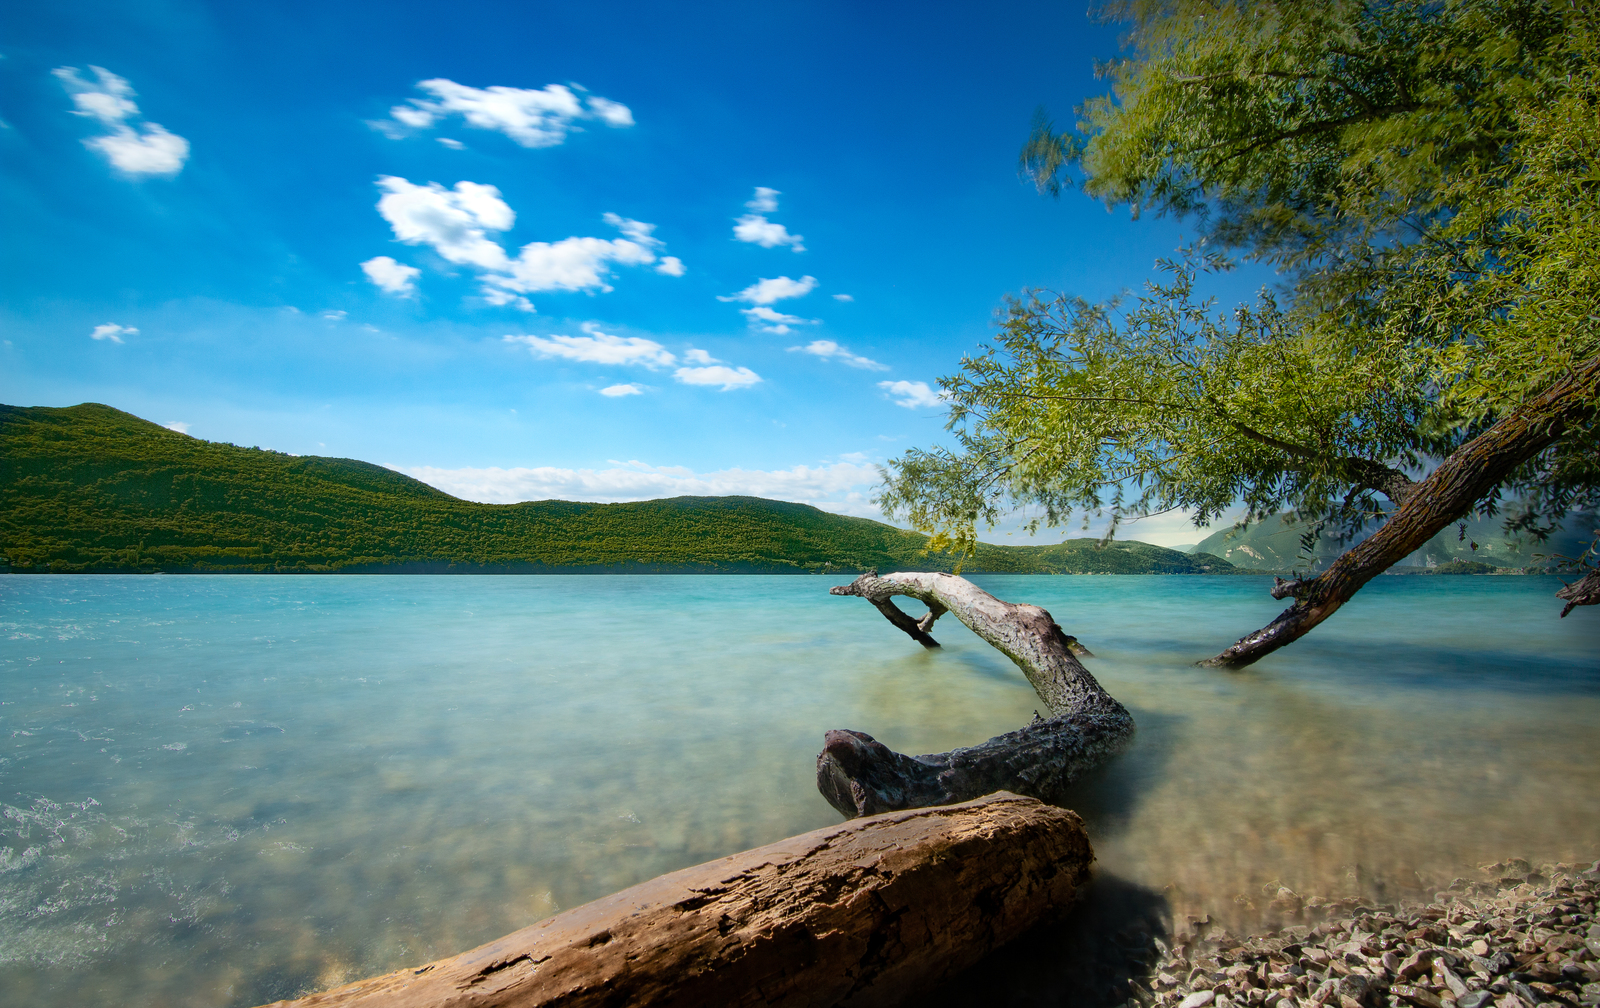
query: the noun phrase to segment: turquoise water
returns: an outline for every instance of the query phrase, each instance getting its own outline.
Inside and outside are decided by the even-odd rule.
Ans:
[[[940,623],[941,652],[918,649],[860,600],[830,597],[822,577],[153,577],[0,575],[0,1003],[23,1005],[252,1005],[453,953],[653,875],[838,821],[812,784],[823,730],[862,729],[904,752],[941,751],[1020,726],[1040,705],[1018,670],[950,619]],[[1169,895],[1176,912],[1206,911],[1247,921],[1264,886],[1327,894],[1396,891],[1483,860],[1600,857],[1600,613],[1588,608],[1557,621],[1556,578],[1382,578],[1300,644],[1240,674],[1191,667],[1279,611],[1259,578],[989,576],[974,579],[1004,599],[1042,604],[1099,655],[1089,665],[1140,722],[1136,745],[1076,794],[1104,868]]]

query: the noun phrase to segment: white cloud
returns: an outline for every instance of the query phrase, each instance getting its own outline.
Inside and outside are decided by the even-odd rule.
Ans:
[[[428,244],[449,262],[498,271],[508,270],[510,264],[502,247],[487,237],[487,232],[508,230],[515,223],[515,213],[500,197],[497,187],[465,181],[458,182],[452,192],[435,183],[420,187],[395,176],[380,176],[377,186],[385,192],[376,205],[379,213],[390,225],[397,239],[407,244]]]
[[[418,186],[401,177],[381,176],[377,183],[384,192],[376,207],[390,225],[397,239],[408,244],[427,244],[449,262],[473,267],[483,272],[483,295],[490,304],[514,306],[531,313],[535,307],[522,295],[542,291],[611,291],[607,279],[613,266],[646,265],[658,262],[656,253],[664,244],[653,236],[655,225],[607,212],[602,219],[627,237],[612,239],[573,236],[557,242],[533,242],[523,246],[514,260],[489,233],[510,230],[517,218],[496,187],[462,180],[451,191],[434,182]],[[668,257],[657,270],[680,276],[683,270],[681,261]]]
[[[570,469],[553,467],[450,469],[415,467],[401,470],[456,497],[490,503],[511,503],[530,500],[555,499],[609,503],[686,496],[746,495],[811,504],[830,511],[882,519],[868,499],[870,490],[881,478],[876,466],[851,462],[797,466],[777,471],[749,470],[737,467],[701,474],[684,467],[652,466],[636,461],[608,469]]]
[[[837,301],[844,302],[852,302],[855,300],[852,295],[846,294],[833,294],[832,298]]]
[[[52,72],[71,96],[76,106],[74,114],[94,119],[108,131],[104,135],[84,140],[85,145],[104,154],[114,167],[131,175],[177,175],[188,158],[190,147],[188,140],[155,123],[140,121],[138,105],[131,100],[135,92],[125,79],[100,67],[90,66],[97,79],[93,82],[82,79],[76,67],[61,67]]]
[[[925,382],[915,382],[898,380],[877,382],[879,388],[885,390],[886,395],[894,400],[897,405],[910,409],[943,407],[948,397],[948,393],[931,389]]]
[[[609,126],[621,128],[635,125],[631,110],[623,104],[598,96],[590,96],[585,99],[585,104],[590,112]]]
[[[768,305],[780,300],[796,298],[810,293],[818,284],[817,278],[807,275],[797,281],[785,276],[775,278],[761,278],[754,284],[730,296],[718,296],[718,300],[730,302],[739,301],[759,305]]]
[[[392,120],[375,124],[393,137],[403,136],[407,129],[426,130],[442,119],[459,113],[468,126],[502,133],[523,147],[535,148],[561,145],[569,132],[580,129],[573,122],[580,120],[597,120],[615,128],[635,125],[630,109],[620,103],[554,83],[538,90],[493,85],[479,89],[441,78],[421,81],[415,87],[433,97],[414,100],[391,109]]]
[[[606,224],[622,232],[627,238],[646,246],[658,246],[663,244],[653,236],[656,225],[625,218],[613,212],[606,212],[601,216]]]
[[[371,282],[387,293],[399,296],[409,296],[416,291],[414,280],[420,274],[420,270],[412,266],[401,264],[389,256],[379,256],[359,264],[361,268]]]
[[[745,207],[753,212],[762,214],[775,212],[778,208],[777,196],[781,195],[780,191],[767,187],[757,186],[754,191],[752,199],[746,202]]]
[[[599,394],[609,397],[621,397],[642,394],[643,389],[639,385],[631,383],[613,385],[599,390]]]
[[[106,340],[120,344],[124,342],[122,336],[139,334],[138,328],[122,326],[115,324],[105,324],[94,327],[91,333],[91,338],[95,340]]]
[[[868,370],[890,370],[887,366],[865,357],[854,354],[846,348],[831,340],[816,340],[805,346],[797,346],[788,348],[790,352],[801,352],[827,360],[836,360],[850,367]]]
[[[677,362],[676,356],[655,341],[640,337],[623,337],[602,332],[591,323],[585,323],[583,329],[589,335],[575,336],[558,334],[545,337],[526,335],[505,335],[504,342],[526,344],[536,356],[610,365],[641,365],[649,367],[671,366]]]
[[[720,385],[723,392],[760,383],[763,379],[749,368],[743,367],[732,368],[721,364],[712,366],[694,367],[680,367],[674,373],[675,379],[685,384],[700,386]]]
[[[691,364],[709,365],[711,364],[725,363],[713,357],[705,350],[691,347],[685,351],[683,356],[685,361]]]
[[[524,297],[502,290],[486,287],[481,293],[487,303],[498,306],[510,305],[528,313],[535,313],[536,309],[529,300]]]
[[[655,268],[656,273],[677,277],[682,276],[686,273],[686,267],[678,257],[670,256],[665,256]]]
[[[175,431],[180,433],[187,434],[191,428],[192,424],[188,422],[181,422],[175,421],[162,425],[167,429]]]
[[[795,252],[805,252],[803,235],[789,233],[784,225],[772,222],[764,215],[777,211],[779,191],[768,187],[755,187],[753,198],[745,203],[745,207],[752,212],[738,218],[733,229],[734,236],[738,241],[756,244],[767,249],[789,244]]]
[[[655,262],[656,258],[649,248],[637,242],[624,239],[604,239],[592,237],[570,237],[554,243],[536,242],[523,246],[517,259],[510,262],[506,275],[486,277],[487,283],[512,291],[523,293],[553,290],[579,291],[596,289],[607,292],[613,289],[606,281],[613,265],[644,265]]]
[[[446,137],[437,137],[437,142],[446,147],[453,150],[460,150],[465,149],[465,144],[458,140]]]
[[[794,252],[805,252],[803,235],[790,234],[784,225],[770,221],[764,216],[756,214],[747,214],[737,219],[733,231],[734,236],[738,241],[756,244],[765,248],[771,248],[783,245],[791,245]]]
[[[341,321],[347,317],[348,312],[343,310],[331,310],[322,312],[320,317],[326,320],[335,321]]]
[[[757,306],[746,309],[740,309],[751,325],[764,331],[780,335],[786,335],[792,332],[790,325],[815,324],[820,320],[812,320],[782,313],[765,306]]]

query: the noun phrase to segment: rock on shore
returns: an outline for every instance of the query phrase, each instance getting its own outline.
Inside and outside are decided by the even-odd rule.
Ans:
[[[1383,1008],[1594,1008],[1600,1004],[1600,924],[1595,919],[1600,863],[1545,865],[1536,870],[1523,860],[1482,866],[1488,881],[1455,880],[1430,903],[1371,906],[1353,902],[1304,901],[1288,889],[1279,890],[1274,909],[1307,922],[1242,940],[1209,926],[1209,918],[1191,920],[1145,984],[1135,983],[1129,1005],[1141,1008]]]

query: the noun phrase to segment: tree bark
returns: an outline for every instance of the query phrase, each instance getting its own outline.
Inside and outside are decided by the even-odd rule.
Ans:
[[[1557,591],[1555,595],[1567,602],[1560,615],[1563,619],[1575,606],[1600,604],[1600,569],[1590,569],[1577,581]]]
[[[957,575],[901,571],[881,577],[870,571],[849,585],[831,588],[831,594],[862,597],[872,603],[890,622],[927,648],[940,645],[928,634],[937,618],[949,611],[982,638],[1012,659],[1023,671],[1052,715],[973,747],[914,757],[894,752],[865,733],[848,730],[828,731],[817,768],[818,791],[843,815],[855,816],[966,801],[999,789],[1055,801],[1067,785],[1120,750],[1132,734],[1135,724],[1126,709],[1106,692],[1077,658],[1089,652],[1058,627],[1049,612],[1039,607],[1003,602]],[[929,611],[919,620],[909,617],[891,599],[901,594],[927,603]]]
[[[1218,655],[1198,664],[1233,668],[1247,666],[1299,638],[1335,612],[1364,585],[1463,516],[1520,467],[1560,440],[1568,431],[1594,417],[1594,399],[1600,384],[1600,358],[1595,358],[1500,420],[1482,435],[1458,449],[1428,477],[1410,489],[1392,515],[1376,533],[1344,553],[1319,576],[1274,584],[1273,597],[1294,596],[1295,602],[1267,626],[1244,637]]]
[[[996,794],[968,804],[857,819],[672,873],[570,910],[460,955],[275,1005],[285,1008],[608,1008],[616,1006],[744,1006],[748,1008],[891,1005],[906,1002],[1071,904],[1089,873],[1093,852],[1077,814],[1011,794]]]

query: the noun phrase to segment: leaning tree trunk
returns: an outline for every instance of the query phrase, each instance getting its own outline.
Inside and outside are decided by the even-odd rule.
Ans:
[[[894,752],[865,733],[847,730],[827,731],[817,770],[818,789],[844,815],[854,817],[893,810],[957,803],[1002,789],[1054,802],[1068,784],[1118,751],[1131,736],[1135,724],[1126,709],[1109,695],[1077,658],[1089,652],[1063,632],[1044,608],[1003,602],[959,576],[937,573],[900,572],[879,577],[874,570],[830,593],[866,598],[896,626],[927,648],[939,647],[928,630],[947,611],[1019,665],[1053,715],[1048,719],[1037,716],[1031,724],[973,747],[937,754],[910,756]],[[906,615],[891,599],[898,594],[916,598],[929,607],[919,620]]]
[[[1298,639],[1331,615],[1369,581],[1417,549],[1480,502],[1521,465],[1533,459],[1594,414],[1593,403],[1600,380],[1599,358],[1588,362],[1496,423],[1487,431],[1455,452],[1410,492],[1381,529],[1340,556],[1322,574],[1299,580],[1278,582],[1271,591],[1275,598],[1294,597],[1295,602],[1264,628],[1247,636],[1201,665],[1243,667]],[[1578,593],[1572,604],[1591,604],[1600,598],[1593,590]]]

